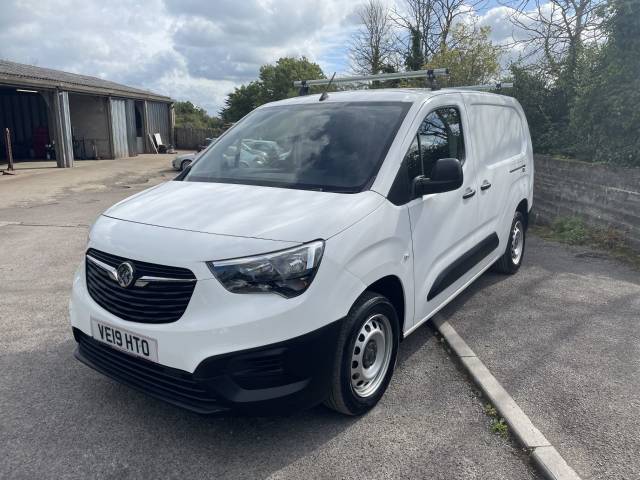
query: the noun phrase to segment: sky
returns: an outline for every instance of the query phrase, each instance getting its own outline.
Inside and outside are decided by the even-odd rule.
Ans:
[[[283,56],[305,56],[318,63],[325,72],[349,73],[348,43],[358,26],[356,10],[363,0],[112,0],[0,0],[0,58],[8,60],[94,76],[167,95],[177,100],[188,100],[214,114],[218,113],[227,95],[235,87],[256,79],[261,65],[273,62]],[[507,11],[491,1],[481,13],[481,23],[492,25],[492,39],[500,44],[512,36],[512,27],[506,20]]]

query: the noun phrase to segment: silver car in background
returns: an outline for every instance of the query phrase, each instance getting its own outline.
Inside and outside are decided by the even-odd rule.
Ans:
[[[189,153],[176,156],[172,161],[172,166],[175,170],[182,171],[191,165],[201,151],[203,150],[217,139],[217,136],[212,138],[206,138],[204,143],[198,146],[197,152]]]
[[[198,154],[199,153],[195,152],[186,154],[178,155],[172,160],[172,166],[175,170],[182,171],[190,166],[193,162]]]
[[[225,158],[230,162],[237,161],[239,166],[243,168],[253,168],[266,165],[270,160],[279,159],[285,154],[271,142],[259,140],[245,140],[239,145],[230,146],[224,154]],[[201,152],[178,155],[172,162],[173,168],[177,170],[182,171],[189,167],[198,157]]]

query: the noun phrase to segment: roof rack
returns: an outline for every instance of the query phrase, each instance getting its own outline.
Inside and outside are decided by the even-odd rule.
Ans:
[[[378,81],[419,78],[425,78],[428,83],[428,87],[434,90],[439,88],[436,82],[436,77],[448,76],[449,72],[447,68],[434,69],[404,72],[388,73],[372,75],[365,75],[341,77],[335,77],[335,73],[330,79],[298,80],[293,82],[294,87],[299,87],[299,96],[309,95],[309,86],[326,85],[328,86],[334,83],[349,83],[367,81]],[[482,91],[501,90],[505,88],[513,88],[514,84],[511,82],[495,82],[497,83],[452,87],[445,87],[445,89],[456,89]],[[326,97],[326,91],[322,94]]]
[[[305,95],[309,94],[309,87],[315,85],[328,85],[334,83],[349,83],[365,81],[379,81],[418,78],[425,78],[432,89],[438,88],[436,82],[436,77],[447,76],[449,73],[447,68],[432,69],[404,72],[387,73],[371,75],[365,75],[340,77],[329,79],[299,80],[293,82],[294,87],[299,87],[299,95]]]
[[[494,90],[500,90],[504,88],[513,88],[514,84],[511,82],[496,82],[498,83],[475,85],[470,86],[450,87],[451,88],[467,90],[487,91]]]

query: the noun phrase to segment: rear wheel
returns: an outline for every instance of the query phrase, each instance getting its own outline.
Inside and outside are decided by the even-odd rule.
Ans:
[[[395,309],[386,297],[374,292],[365,292],[354,305],[344,322],[339,336],[330,393],[325,403],[328,407],[348,415],[361,415],[375,406],[386,390],[394,370],[399,342],[399,323]]]
[[[512,223],[510,231],[506,250],[502,257],[495,263],[494,268],[497,272],[512,274],[518,271],[522,262],[525,246],[525,220],[523,215],[520,211],[516,211]]]

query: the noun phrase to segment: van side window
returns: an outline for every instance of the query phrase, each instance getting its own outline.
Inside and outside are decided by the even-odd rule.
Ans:
[[[464,160],[464,143],[460,115],[458,109],[454,107],[445,107],[435,110],[427,115],[418,130],[417,138],[418,138],[422,160],[422,173],[425,177],[429,178],[435,161],[441,158],[456,158],[463,162]]]
[[[390,201],[396,205],[401,205],[411,200],[413,180],[418,176],[423,175],[429,179],[435,161],[440,158],[457,158],[464,164],[465,150],[461,120],[459,110],[454,107],[443,107],[429,113],[422,122],[405,156],[388,197]]]
[[[423,174],[422,165],[422,161],[420,151],[419,137],[416,135],[405,157],[406,165],[410,181],[414,179],[414,178]]]

